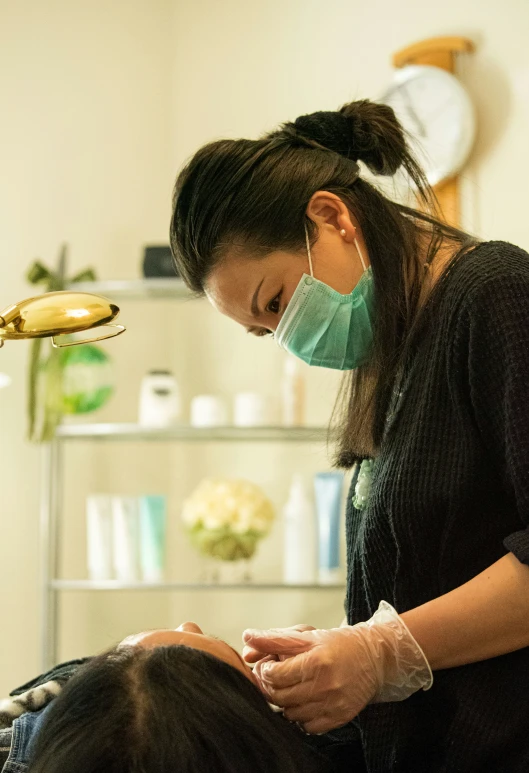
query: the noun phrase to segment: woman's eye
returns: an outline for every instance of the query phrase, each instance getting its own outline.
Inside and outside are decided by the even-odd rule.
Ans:
[[[280,309],[280,307],[281,293],[279,293],[268,305],[266,309],[269,312],[275,314],[279,313]]]

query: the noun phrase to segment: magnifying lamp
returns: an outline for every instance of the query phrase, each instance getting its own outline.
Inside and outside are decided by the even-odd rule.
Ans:
[[[121,325],[109,324],[119,315],[119,307],[104,297],[89,293],[70,291],[59,291],[47,293],[27,299],[8,307],[0,313],[0,348],[6,340],[42,338],[51,337],[54,348],[62,348],[79,344],[103,340],[121,334],[126,328]],[[103,335],[94,335],[88,332],[96,328],[105,328]]]

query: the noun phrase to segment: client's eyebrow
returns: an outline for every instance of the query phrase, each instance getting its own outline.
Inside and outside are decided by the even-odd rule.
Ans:
[[[257,302],[259,291],[264,281],[264,276],[255,291],[251,303],[251,310],[252,316],[257,317],[260,315]]]
[[[208,634],[210,637],[225,644],[235,653],[238,658],[246,668],[249,668],[248,664],[246,663],[238,651],[230,645],[224,640],[212,634]]]

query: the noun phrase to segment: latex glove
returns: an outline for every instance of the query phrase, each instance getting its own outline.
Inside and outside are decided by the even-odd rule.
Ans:
[[[243,658],[248,663],[256,663],[261,660],[272,661],[278,661],[283,660],[286,658],[278,654],[279,655],[266,654],[266,655],[250,646],[244,646],[243,651]],[[296,632],[313,631],[317,629],[313,626],[305,624],[298,624],[290,627],[269,629],[268,632],[273,632],[282,635],[291,632]]]
[[[403,700],[420,689],[430,689],[433,679],[431,670],[423,652],[394,608],[383,600],[376,613],[367,622],[326,630],[318,629],[302,632],[287,630],[283,632],[248,630],[244,632],[243,639],[248,647],[261,653],[262,659],[253,670],[268,701],[283,707],[286,718],[299,724],[309,733],[323,733],[344,725],[352,719],[369,703]],[[274,662],[267,659],[268,654],[288,658],[282,662]]]

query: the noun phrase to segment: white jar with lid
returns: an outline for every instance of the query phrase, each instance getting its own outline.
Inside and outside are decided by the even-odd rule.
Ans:
[[[224,400],[220,397],[216,395],[197,395],[192,399],[190,417],[191,425],[195,427],[202,427],[225,426],[228,420],[226,406]]]
[[[139,425],[147,427],[167,427],[175,423],[181,417],[181,401],[180,394],[176,380],[169,370],[151,370],[142,380],[140,394],[139,417]]]
[[[269,415],[269,408],[265,396],[257,392],[240,392],[235,395],[234,402],[234,422],[235,426],[247,427],[254,426],[263,426],[270,424]]]

